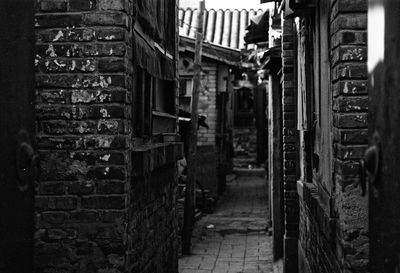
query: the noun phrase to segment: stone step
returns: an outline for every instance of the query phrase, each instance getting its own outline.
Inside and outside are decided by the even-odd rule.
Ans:
[[[233,172],[239,176],[258,176],[262,177],[266,175],[266,172],[264,168],[256,167],[257,168],[252,168],[234,167]]]

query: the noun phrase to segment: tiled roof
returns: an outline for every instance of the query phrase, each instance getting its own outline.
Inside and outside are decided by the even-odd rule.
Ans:
[[[204,27],[205,35],[205,41],[212,44],[238,50],[243,49],[249,49],[254,47],[254,45],[245,45],[244,39],[246,28],[250,23],[250,19],[255,16],[263,14],[264,10],[236,10],[221,10],[223,9],[216,10],[212,9],[205,12],[205,23]],[[198,10],[188,8],[179,10],[179,32],[180,36],[187,37],[195,39],[195,35],[196,31]]]

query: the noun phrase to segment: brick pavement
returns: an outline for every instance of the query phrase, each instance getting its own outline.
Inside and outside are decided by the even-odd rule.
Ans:
[[[198,224],[204,226],[201,236],[193,246],[192,255],[182,257],[179,261],[179,265],[180,273],[268,273],[272,272],[272,239],[266,234],[268,206],[267,201],[266,179],[255,176],[248,176],[246,177],[239,177],[235,180],[227,185],[227,191],[221,199],[215,212],[199,221]]]

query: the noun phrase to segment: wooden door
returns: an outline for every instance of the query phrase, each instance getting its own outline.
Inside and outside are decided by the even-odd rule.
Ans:
[[[369,110],[369,125],[370,147],[365,155],[366,167],[369,171],[370,222],[370,263],[371,273],[389,273],[400,272],[400,15],[400,0],[370,0],[368,15],[368,47],[369,90],[370,101]]]
[[[33,273],[33,221],[34,217],[33,188],[33,181],[37,173],[35,166],[37,162],[37,158],[32,147],[34,138],[34,35],[33,0],[0,0],[0,7],[0,112],[0,142],[1,146],[0,159],[0,272],[15,273]]]

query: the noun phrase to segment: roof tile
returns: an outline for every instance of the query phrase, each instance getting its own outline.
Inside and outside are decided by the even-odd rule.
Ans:
[[[205,34],[205,40],[210,43],[239,50],[254,47],[254,45],[246,45],[243,38],[246,32],[246,28],[250,23],[250,19],[253,17],[264,13],[262,9],[256,10],[244,10],[246,9],[238,10],[224,10],[220,9],[218,10],[210,9],[205,12],[204,28]],[[196,37],[197,23],[197,9],[185,8],[179,10],[179,23],[180,29],[179,34],[184,37],[194,38]]]

